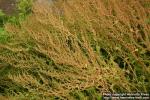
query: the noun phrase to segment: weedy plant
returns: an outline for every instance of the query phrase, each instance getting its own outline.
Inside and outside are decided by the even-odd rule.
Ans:
[[[7,74],[0,77],[2,81],[0,81],[0,93],[4,96],[8,96],[11,98],[17,98],[21,97],[27,99],[71,99],[80,99],[78,100],[87,99],[101,99],[101,92],[150,92],[150,77],[150,28],[149,24],[145,24],[145,20],[149,18],[149,9],[143,5],[144,0],[141,1],[133,0],[120,1],[112,0],[58,0],[49,5],[49,0],[43,0],[42,3],[23,0],[19,5],[21,13],[20,16],[26,16],[24,20],[19,21],[19,25],[11,23],[5,23],[5,29],[7,32],[12,34],[11,42],[4,45],[0,43],[0,59],[1,63],[7,63],[10,68]],[[7,69],[7,66],[2,65],[3,70]],[[9,87],[15,85],[15,88]],[[8,84],[3,84],[8,82]]]

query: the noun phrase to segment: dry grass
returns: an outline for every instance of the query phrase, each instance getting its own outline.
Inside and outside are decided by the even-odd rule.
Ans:
[[[109,92],[149,92],[150,88],[149,86],[150,82],[149,78],[150,74],[150,26],[145,21],[150,17],[149,12],[149,8],[145,7],[144,4],[147,0],[123,0],[125,1],[117,0],[67,0],[63,1],[59,0],[51,5],[47,3],[38,4],[40,3],[36,1],[32,8],[33,14],[28,16],[26,20],[22,22],[20,26],[10,24],[6,24],[5,28],[11,35],[10,43],[4,44],[0,44],[0,63],[1,61],[0,71],[6,71],[6,74],[0,73],[1,77],[0,87],[5,84],[1,82],[6,82],[10,81],[10,86],[7,91],[5,91],[3,95],[10,95],[40,99],[46,99],[54,97],[73,99],[73,98],[70,94],[75,91],[82,91],[92,87],[96,87],[96,92],[101,93],[106,91]],[[3,66],[4,62],[8,64],[8,66]],[[78,97],[82,97],[79,92]],[[16,83],[16,87],[12,88]],[[93,99],[97,97],[92,97]]]

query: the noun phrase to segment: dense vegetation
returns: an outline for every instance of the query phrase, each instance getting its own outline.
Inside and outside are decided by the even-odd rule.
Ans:
[[[17,10],[14,15],[7,15],[1,9],[0,14],[0,99],[29,100],[53,99],[86,100],[101,100],[101,96],[102,92],[150,92],[150,4],[149,0],[57,0],[49,3],[49,0],[38,0],[33,2],[32,0],[21,0],[16,3]]]

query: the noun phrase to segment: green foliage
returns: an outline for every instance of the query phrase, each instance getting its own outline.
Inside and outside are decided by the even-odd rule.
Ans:
[[[76,91],[70,94],[77,100],[83,100],[85,98],[83,93],[81,92]]]
[[[10,18],[6,21],[9,23],[16,25],[20,25],[20,21],[18,16],[13,16],[9,17]]]
[[[93,87],[90,87],[82,91],[75,91],[70,93],[71,97],[72,96],[77,100],[101,100],[102,98],[102,97],[97,88]]]
[[[144,2],[143,6],[146,8],[150,8],[150,2]]]
[[[20,25],[20,21],[21,23],[24,19],[25,20],[26,17],[30,14],[31,14],[32,10],[32,6],[33,0],[20,0],[17,5],[17,7],[19,11],[19,13],[15,16],[10,16],[8,22],[12,23],[16,25]]]
[[[5,28],[0,28],[0,43],[4,43],[8,42],[9,38],[9,34],[3,29]]]
[[[9,36],[5,29],[4,30],[4,26],[8,19],[8,15],[7,17],[2,11],[1,9],[0,12],[0,43],[5,43],[9,40]]]
[[[150,24],[150,18],[149,18],[145,20],[146,25],[147,24]]]
[[[1,9],[0,11],[0,16],[4,16],[5,15],[2,11]]]
[[[16,25],[20,25],[20,21],[21,23],[24,19],[25,21],[25,19],[27,16],[28,15],[32,12],[32,6],[33,0],[19,0],[19,1],[16,5],[19,12],[17,12],[19,13],[11,16],[5,15],[6,14],[1,11],[3,10],[0,10],[0,25],[1,27],[4,26],[5,23],[11,23]]]
[[[10,36],[9,36],[8,32],[6,32],[5,28],[4,30],[4,25],[7,23],[9,23],[20,26],[20,24],[24,19],[25,21],[26,16],[31,13],[31,9],[33,0],[20,0],[18,4],[17,3],[17,7],[19,11],[20,12],[16,15],[9,16],[2,12],[4,11],[0,10],[0,43],[4,43],[3,44],[7,42],[8,42]]]
[[[92,87],[91,87],[87,89],[82,92],[86,95],[84,96],[87,96],[89,100],[101,100],[101,96],[98,90],[96,89],[98,88]]]
[[[4,95],[4,96],[10,93],[12,93],[14,95],[17,93],[23,92],[24,93],[28,91],[27,89],[21,86],[21,85],[14,82],[12,82],[14,81],[6,77],[2,78],[0,78],[1,79],[0,84],[0,94]]]
[[[19,16],[24,18],[26,15],[30,14],[32,10],[32,6],[33,0],[20,0],[18,4]]]
[[[0,10],[0,27],[3,27],[7,19],[6,15],[1,11],[3,10]]]

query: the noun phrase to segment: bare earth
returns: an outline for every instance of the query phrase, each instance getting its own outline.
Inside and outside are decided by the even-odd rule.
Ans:
[[[10,15],[14,14],[16,12],[16,8],[15,3],[16,5],[16,0],[0,0],[0,8],[5,14]]]

